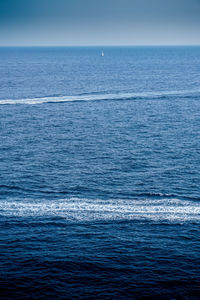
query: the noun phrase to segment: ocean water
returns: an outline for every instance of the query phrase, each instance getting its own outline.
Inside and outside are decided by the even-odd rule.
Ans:
[[[92,47],[64,48],[0,48],[0,218],[0,299],[179,299],[199,299],[200,295],[200,90],[200,47]],[[100,57],[102,49],[106,56]]]

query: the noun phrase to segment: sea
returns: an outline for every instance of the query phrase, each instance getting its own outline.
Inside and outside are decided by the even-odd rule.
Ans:
[[[200,88],[200,46],[166,47],[139,47],[0,47],[0,299],[191,299],[200,299]]]

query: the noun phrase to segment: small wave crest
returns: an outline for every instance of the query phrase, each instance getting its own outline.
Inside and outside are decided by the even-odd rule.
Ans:
[[[200,222],[200,202],[176,199],[167,199],[163,198],[158,200],[126,200],[122,199],[98,200],[74,198],[68,198],[70,199],[50,200],[28,200],[30,199],[16,201],[14,200],[6,200],[0,202],[0,216],[19,217],[60,217],[72,222],[101,221],[135,220],[144,220],[144,219],[162,222],[162,221],[177,222],[185,222],[189,221]]]
[[[71,102],[76,101],[87,101],[110,100],[123,100],[146,99],[154,99],[159,98],[159,99],[175,97],[187,98],[191,98],[200,97],[200,90],[186,90],[182,91],[173,91],[143,92],[137,93],[133,92],[113,93],[94,93],[70,96],[50,96],[38,98],[13,99],[6,99],[0,100],[0,105],[7,105],[22,104],[31,105],[47,103]]]

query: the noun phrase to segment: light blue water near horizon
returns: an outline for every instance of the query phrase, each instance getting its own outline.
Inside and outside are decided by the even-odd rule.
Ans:
[[[198,299],[200,291],[199,260],[200,241],[199,236],[200,212],[199,194],[200,164],[200,47],[92,47],[0,48],[0,120],[1,132],[0,155],[0,246],[1,250],[0,269],[0,298],[5,299],[62,299],[78,297],[82,298],[117,299],[121,298]],[[100,57],[102,49],[106,56]]]

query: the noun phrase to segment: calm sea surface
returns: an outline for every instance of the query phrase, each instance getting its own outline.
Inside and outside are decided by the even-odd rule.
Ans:
[[[140,47],[84,48],[0,48],[0,299],[145,299],[199,299],[200,295],[200,84],[200,47]],[[100,57],[102,49],[106,56]]]

